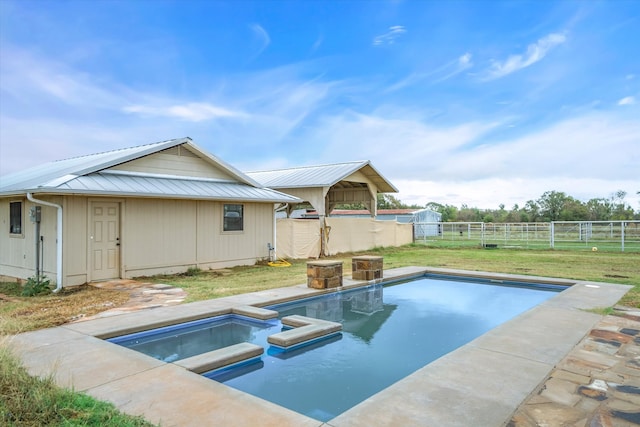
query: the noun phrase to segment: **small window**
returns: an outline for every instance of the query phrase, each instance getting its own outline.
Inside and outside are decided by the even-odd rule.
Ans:
[[[23,221],[22,206],[21,200],[16,202],[10,202],[10,228],[9,233],[15,235],[22,235],[23,231],[22,225]]]
[[[239,204],[225,204],[223,210],[224,217],[223,222],[223,231],[243,231],[243,205]]]

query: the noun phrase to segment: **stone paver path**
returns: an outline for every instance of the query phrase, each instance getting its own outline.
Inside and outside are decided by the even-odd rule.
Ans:
[[[640,313],[621,309],[618,316],[606,316],[574,350],[557,365],[548,378],[517,410],[508,427],[574,426],[587,427],[623,427],[640,426]]]
[[[93,283],[90,285],[98,288],[130,292],[130,299],[124,304],[116,308],[99,313],[97,315],[80,319],[81,320],[86,320],[117,315],[140,310],[181,304],[188,295],[183,289],[164,284],[157,284],[125,279],[118,279],[105,282]]]

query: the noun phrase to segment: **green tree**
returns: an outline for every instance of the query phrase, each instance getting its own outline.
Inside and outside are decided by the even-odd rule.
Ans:
[[[539,222],[541,219],[540,208],[538,204],[534,200],[530,200],[526,202],[526,203],[523,209],[527,216],[529,222]]]
[[[593,198],[586,202],[587,215],[586,219],[594,221],[603,221],[610,220],[612,215],[612,207],[610,201],[604,198]]]
[[[540,208],[540,212],[541,216],[544,221],[556,221],[561,219],[561,213],[565,203],[569,197],[564,192],[550,191],[546,191],[537,202]]]
[[[425,205],[425,208],[438,212],[442,215],[441,220],[443,222],[457,222],[458,210],[455,206],[449,205],[443,205],[439,203],[434,202],[430,202]]]
[[[470,208],[465,204],[463,204],[458,212],[456,221],[463,222],[478,222],[482,221],[482,214],[478,208]]]
[[[622,190],[618,190],[611,196],[612,210],[611,220],[629,220],[634,218],[634,212],[631,206],[626,203],[625,198],[627,193]]]
[[[580,201],[569,196],[567,196],[562,207],[560,214],[560,220],[569,221],[578,221],[587,219],[588,215],[588,210],[586,206]]]

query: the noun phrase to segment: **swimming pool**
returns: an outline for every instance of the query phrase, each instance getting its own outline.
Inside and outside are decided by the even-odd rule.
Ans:
[[[137,333],[111,339],[109,341],[140,352],[166,362],[173,362],[243,342],[266,342],[268,336],[282,330],[278,320],[260,321],[241,316],[231,314],[198,320]]]
[[[256,334],[256,343],[267,348],[259,363],[205,373],[209,377],[227,385],[278,404],[321,421],[327,421],[434,360],[547,299],[565,287],[508,284],[485,281],[452,280],[435,276],[426,276],[412,281],[385,285],[374,285],[270,307],[280,313],[280,317],[296,314],[339,322],[343,325],[342,334],[293,351],[284,351],[271,347]]]

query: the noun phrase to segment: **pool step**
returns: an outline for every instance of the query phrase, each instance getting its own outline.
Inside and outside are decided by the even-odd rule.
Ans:
[[[261,346],[246,342],[237,344],[191,357],[173,362],[175,364],[198,374],[206,372],[226,366],[251,359],[259,356],[265,351]]]
[[[231,312],[234,314],[253,318],[261,320],[266,320],[273,319],[278,317],[278,312],[273,310],[247,305],[241,306],[236,306],[232,308]]]
[[[335,322],[312,318],[299,315],[292,315],[281,318],[281,324],[294,328],[278,333],[269,336],[267,341],[271,344],[283,348],[288,348],[293,346],[338,332],[342,331],[342,324]]]

